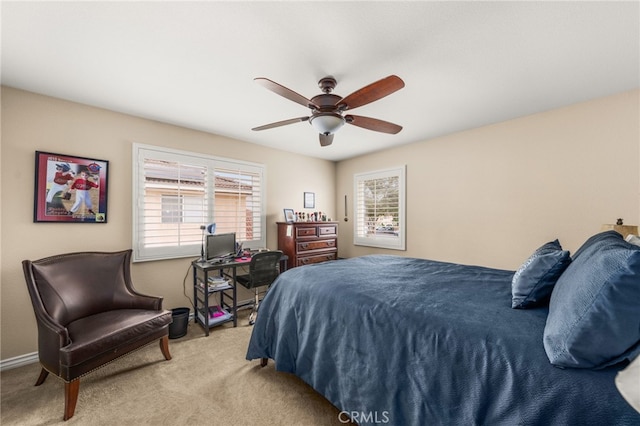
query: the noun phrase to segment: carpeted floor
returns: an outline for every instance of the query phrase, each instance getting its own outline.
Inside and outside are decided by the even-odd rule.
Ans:
[[[252,328],[247,325],[247,318],[240,317],[237,329],[230,323],[211,329],[210,335],[206,338],[201,327],[190,322],[188,334],[184,338],[170,340],[171,361],[165,361],[156,343],[118,360],[82,379],[75,415],[67,422],[62,421],[64,405],[63,382],[52,375],[39,387],[34,386],[40,370],[38,363],[2,372],[0,377],[1,397],[0,425],[122,425],[126,424],[147,425],[185,425],[189,424],[232,425],[341,425],[339,410],[295,376],[275,371],[273,361],[261,369],[258,360],[250,362],[245,360],[246,349]]]

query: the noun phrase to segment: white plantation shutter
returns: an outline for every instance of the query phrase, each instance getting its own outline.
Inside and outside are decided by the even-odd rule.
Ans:
[[[265,247],[266,243],[263,185],[265,172],[263,165],[144,145],[133,144],[133,233],[134,261],[152,260],[182,257],[199,256],[202,242],[201,225],[216,222],[216,233],[236,232],[236,240],[249,248]]]
[[[216,202],[213,209],[217,232],[236,232],[236,241],[243,242],[244,246],[264,247],[265,244],[259,245],[251,244],[251,242],[260,242],[263,238],[262,209],[263,211],[262,192],[263,171],[261,167],[252,168],[246,165],[241,168],[231,168],[229,164],[222,164],[218,163],[215,168],[216,196]]]
[[[406,233],[405,218],[405,166],[393,169],[363,173],[354,175],[355,213],[354,230],[354,244],[375,247],[402,250],[406,250],[405,237]]]

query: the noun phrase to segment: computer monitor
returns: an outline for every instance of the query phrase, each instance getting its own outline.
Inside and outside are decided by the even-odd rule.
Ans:
[[[228,256],[232,256],[235,254],[236,246],[236,233],[223,233],[221,234],[213,234],[207,235],[206,244],[206,261],[210,261],[216,259]]]

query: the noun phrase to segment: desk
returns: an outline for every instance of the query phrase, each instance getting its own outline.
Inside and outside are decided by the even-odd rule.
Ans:
[[[205,331],[205,335],[208,336],[210,328],[233,320],[234,327],[237,327],[237,315],[238,305],[237,301],[236,278],[237,267],[250,266],[250,259],[229,259],[231,260],[214,263],[194,261],[192,262],[193,272],[193,291],[194,313],[194,323],[202,326]],[[221,300],[219,306],[225,310],[228,315],[223,315],[216,318],[209,318],[209,311],[210,305],[209,300],[211,296],[217,294]],[[230,279],[229,285],[216,288],[209,288],[209,278],[216,276],[223,276]],[[287,256],[283,255],[281,259],[281,271],[287,270]]]

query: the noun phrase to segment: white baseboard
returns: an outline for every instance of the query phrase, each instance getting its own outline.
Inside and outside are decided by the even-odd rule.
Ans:
[[[37,351],[32,353],[22,355],[4,360],[0,360],[0,371],[3,371],[11,369],[16,368],[38,362],[39,360]]]

